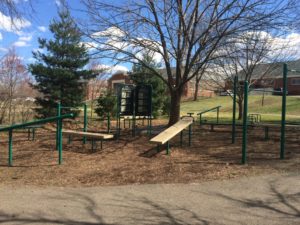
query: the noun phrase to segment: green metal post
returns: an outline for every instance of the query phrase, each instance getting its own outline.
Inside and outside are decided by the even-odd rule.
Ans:
[[[269,128],[267,125],[265,128],[265,140],[269,140]]]
[[[170,153],[170,145],[168,140],[167,145],[166,154],[169,155]]]
[[[284,64],[283,69],[283,85],[282,102],[282,108],[281,125],[281,137],[280,154],[280,159],[284,159],[285,157],[285,134],[286,116],[286,103],[287,85],[287,75],[288,71],[287,64]]]
[[[63,145],[62,141],[63,143],[62,138],[62,119],[59,119],[59,132],[58,130],[59,136],[59,149],[58,147],[59,155],[59,165],[63,164],[62,163],[62,143]]]
[[[87,106],[88,105],[84,104],[84,124],[83,131],[86,132],[87,132],[87,121],[88,123],[87,118]],[[86,138],[84,135],[83,140],[83,144],[86,144]]]
[[[11,128],[9,131],[9,144],[8,142],[9,146],[9,157],[8,162],[9,166],[12,166],[13,164],[13,152],[12,148],[13,140],[12,132],[13,132]]]
[[[233,95],[233,107],[232,124],[232,144],[236,143],[235,142],[236,136],[236,100],[237,88],[238,78],[236,75],[234,78]]]
[[[69,135],[68,138],[68,144],[71,144],[72,140],[71,139],[71,135]]]
[[[191,141],[192,129],[192,125],[189,125],[189,146],[191,146]]]
[[[133,115],[132,128],[133,129],[132,132],[133,132],[132,135],[135,136],[136,132],[136,119],[135,115]]]
[[[110,113],[108,113],[107,116],[107,133],[110,133]]]
[[[28,142],[30,140],[31,134],[31,128],[28,128],[28,132],[27,130],[28,134]]]
[[[180,136],[180,144],[182,148],[183,145],[183,131],[181,131]]]
[[[32,133],[32,141],[36,140],[35,139],[35,128],[33,128]]]
[[[248,103],[248,81],[245,81],[244,84],[244,99],[243,116],[243,133],[242,150],[242,164],[246,164],[247,160],[247,129],[248,123],[247,125]]]
[[[202,123],[202,114],[199,114],[199,125],[203,124]]]
[[[152,135],[152,113],[150,116],[150,134],[148,135]]]
[[[57,120],[56,135],[56,148],[58,151],[59,145],[59,120]],[[58,117],[61,116],[61,105],[60,101],[57,105],[57,115]]]
[[[157,153],[159,153],[160,149],[160,147],[158,143],[157,145],[157,149],[156,147]]]

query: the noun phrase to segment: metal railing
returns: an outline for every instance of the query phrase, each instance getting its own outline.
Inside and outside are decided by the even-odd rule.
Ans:
[[[202,118],[203,114],[214,111],[216,110],[217,112],[216,118],[216,122],[219,123],[219,111],[221,107],[222,106],[218,106],[211,108],[201,112],[196,115],[199,115],[199,123],[201,126],[202,122]]]
[[[51,117],[39,120],[29,122],[20,124],[16,124],[11,126],[0,128],[0,132],[8,131],[9,136],[8,145],[8,165],[11,166],[13,165],[13,152],[12,148],[13,140],[13,130],[15,129],[26,128],[26,127],[35,125],[42,124],[50,122],[58,122],[57,131],[59,138],[59,149],[58,147],[59,155],[59,159],[58,161],[60,165],[62,162],[62,120],[66,118],[72,118],[75,116],[72,114],[66,114],[59,116]]]

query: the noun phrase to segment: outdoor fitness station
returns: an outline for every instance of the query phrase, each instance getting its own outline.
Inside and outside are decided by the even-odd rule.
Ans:
[[[125,123],[128,119],[130,128],[130,120],[132,123],[131,127],[132,129],[132,136],[136,136],[136,122],[138,119],[147,120],[147,134],[151,136],[152,130],[152,85],[136,85],[138,86],[130,85],[118,84],[117,89],[117,137],[121,136],[120,135],[121,127],[121,119],[125,120],[124,121],[124,129],[125,127]]]
[[[83,138],[82,139],[83,144],[86,144],[87,140],[87,138],[91,139],[91,145],[92,151],[94,151],[96,147],[97,141],[100,141],[101,145],[101,150],[103,146],[103,140],[112,139],[114,135],[110,134],[98,133],[88,132],[88,124],[87,109],[87,105],[85,104],[84,103],[82,107],[73,107],[63,106],[59,103],[58,102],[57,109],[57,116],[59,116],[62,114],[62,110],[66,109],[67,110],[71,110],[78,111],[83,110],[83,129],[82,131],[76,130],[67,130],[65,129],[61,132],[68,135],[68,144],[71,144],[73,135],[74,136],[78,136]],[[59,135],[57,131],[56,134],[56,143],[57,149],[58,149],[62,140],[62,139],[59,138]]]
[[[69,118],[73,118],[75,116],[72,114],[66,114],[64,115],[57,116],[55,117],[51,117],[39,120],[29,122],[20,124],[16,124],[8,127],[0,128],[0,132],[8,131],[8,164],[9,166],[13,166],[13,131],[16,129],[24,128],[37,125],[44,124],[50,122],[57,122],[57,124],[56,131],[59,143],[58,148],[58,153],[59,155],[58,160],[58,164],[62,164],[62,131],[63,119]]]
[[[285,133],[286,129],[286,126],[297,127],[297,124],[286,124],[286,106],[287,84],[287,76],[289,71],[296,72],[300,72],[295,70],[289,70],[286,63],[283,66],[283,84],[282,91],[271,91],[256,89],[249,89],[248,81],[239,82],[237,76],[234,77],[233,94],[233,106],[232,123],[219,123],[219,110],[221,106],[218,106],[204,111],[197,114],[200,118],[199,119],[200,126],[202,124],[211,125],[211,131],[215,125],[228,125],[232,126],[231,135],[232,133],[232,144],[236,143],[236,127],[241,125],[242,129],[242,164],[247,164],[247,131],[248,127],[263,127],[265,132],[265,140],[269,140],[269,127],[280,127],[280,159],[285,159],[285,143],[286,137]],[[260,114],[248,114],[248,97],[249,91],[264,92],[268,92],[277,93],[282,95],[281,123],[282,124],[267,124],[261,123],[261,118]],[[244,97],[243,114],[245,115],[241,124],[236,122],[236,100],[238,84],[242,87],[244,91]],[[203,114],[212,111],[217,111],[216,122],[207,122],[203,121]]]
[[[285,133],[287,124],[286,123],[286,98],[288,90],[287,89],[287,79],[288,73],[289,71],[294,72],[300,72],[300,71],[293,70],[289,70],[287,66],[287,64],[283,64],[283,84],[282,91],[278,91],[282,96],[282,102],[281,119],[281,123],[280,128],[281,126],[280,143],[280,159],[284,159],[285,157],[285,147],[286,135]],[[243,112],[245,116],[243,118],[243,122],[242,155],[242,164],[245,164],[247,161],[247,139],[248,117],[248,94],[249,92],[248,81],[244,81],[244,101]],[[235,129],[235,111],[234,109],[233,112],[233,121],[232,125],[233,127],[232,138],[234,144],[236,134]],[[235,77],[233,105],[233,107],[235,110],[235,108],[236,100],[235,102],[236,94],[237,83],[238,81],[236,77]],[[268,127],[278,127],[278,125],[274,124],[262,124],[265,128],[266,137],[268,134]],[[298,126],[296,125],[288,125],[291,126]],[[277,91],[272,91],[273,93]]]

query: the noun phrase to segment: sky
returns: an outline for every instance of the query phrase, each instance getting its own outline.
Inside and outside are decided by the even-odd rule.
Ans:
[[[35,61],[32,56],[32,51],[40,50],[38,43],[38,38],[44,38],[48,39],[52,38],[52,34],[49,30],[49,25],[53,20],[53,19],[59,17],[57,12],[58,8],[61,4],[59,0],[34,0],[31,2],[33,10],[29,16],[25,14],[23,18],[19,19],[14,19],[15,28],[13,25],[9,17],[5,15],[0,12],[0,56],[4,55],[8,50],[10,48],[15,48],[17,53],[23,61],[24,64],[29,64]],[[130,65],[121,65],[117,66],[114,66],[111,71],[112,72],[119,70],[126,70],[130,69]],[[72,0],[67,2],[72,8],[76,8],[80,7],[79,0]],[[28,10],[30,8],[28,0],[12,0],[19,4],[24,4],[21,6],[28,6]],[[71,14],[76,17],[78,13],[72,9]]]
[[[12,26],[10,18],[0,12],[0,56],[5,54],[9,48],[15,47],[17,53],[26,65],[35,61],[32,56],[32,51],[38,50],[38,37],[47,39],[52,38],[52,34],[48,29],[49,25],[54,18],[57,18],[57,10],[60,5],[60,0],[31,0],[34,11],[32,14],[29,9],[28,11],[32,16],[25,16],[24,18],[13,20],[18,29]],[[284,44],[288,43],[295,51],[295,58],[300,58],[300,33],[289,33],[286,37],[274,38],[274,44],[277,46],[282,43]],[[110,73],[120,70],[129,70],[132,66],[129,64],[114,66]],[[69,0],[68,3],[72,9],[78,9],[80,8],[80,0]],[[12,0],[19,4],[28,5],[28,0]],[[81,17],[78,11],[72,10],[71,13],[74,17]],[[111,62],[102,61],[101,63],[105,67],[112,66]],[[121,0],[114,0],[117,1]]]

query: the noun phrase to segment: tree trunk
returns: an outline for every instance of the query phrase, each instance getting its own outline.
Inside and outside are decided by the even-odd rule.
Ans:
[[[238,120],[241,120],[243,116],[243,101],[239,101],[237,102],[238,104]]]
[[[199,88],[199,82],[197,79],[195,83],[195,88],[194,97],[193,101],[197,101]]]
[[[171,97],[170,114],[168,126],[170,126],[174,124],[178,121],[179,121],[180,117],[180,105],[182,92],[183,91],[178,89],[178,90],[173,91],[175,90],[170,91],[171,93]]]

